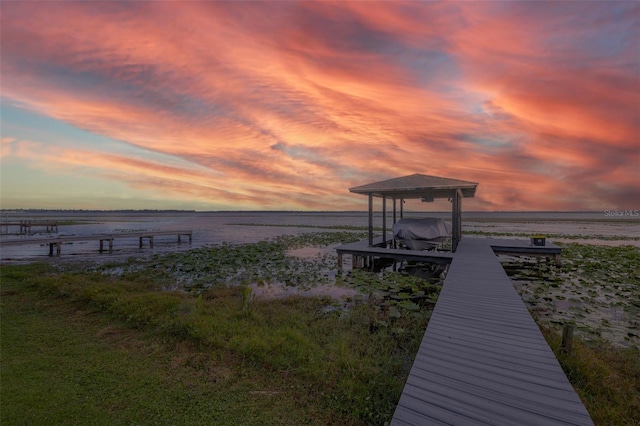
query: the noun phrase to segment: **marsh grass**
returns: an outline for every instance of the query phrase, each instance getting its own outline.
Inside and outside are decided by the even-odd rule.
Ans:
[[[2,284],[1,423],[9,425],[90,424],[94,425],[157,424],[209,424],[232,425],[358,423],[345,416],[341,417],[317,402],[317,398],[307,384],[245,363],[231,352],[221,350],[213,351],[190,340],[177,338],[170,331],[147,327],[135,328],[75,296],[68,283],[64,294],[55,294],[50,283],[40,288],[39,274],[56,274],[48,268],[37,266],[2,269]]]
[[[198,361],[199,368],[205,370],[227,369],[238,381],[241,388],[267,387],[266,395],[279,395],[283,400],[279,407],[265,411],[265,415],[256,414],[256,424],[272,424],[274,410],[284,410],[293,405],[302,404],[297,413],[305,422],[319,424],[381,424],[390,419],[402,389],[428,319],[428,311],[397,306],[392,309],[374,306],[375,300],[357,304],[348,311],[326,309],[335,301],[322,297],[292,297],[270,300],[254,300],[244,286],[213,285],[193,291],[163,291],[167,280],[141,269],[115,275],[92,271],[60,271],[52,266],[37,265],[7,266],[2,269],[2,290],[12,297],[32,297],[30,303],[37,305],[62,303],[71,311],[78,309],[97,316],[107,315],[114,322],[171,346],[187,343],[206,356]],[[32,395],[41,395],[47,383],[56,382],[61,389],[73,389],[73,397],[59,391],[56,407],[47,405],[46,410],[54,412],[57,419],[66,419],[57,423],[73,422],[78,411],[87,409],[75,399],[78,394],[86,393],[98,417],[109,418],[110,412],[98,403],[105,396],[95,390],[103,379],[113,384],[124,396],[137,392],[133,381],[141,380],[140,376],[119,378],[123,373],[108,367],[104,377],[82,378],[72,375],[67,382],[63,366],[51,372],[39,366],[37,376],[25,381],[12,366],[19,363],[25,352],[3,351],[3,404],[14,408],[2,411],[3,421],[15,420],[20,410],[35,411],[34,418],[45,418],[51,413],[39,412]],[[66,341],[40,335],[33,339],[30,359],[38,366],[60,362],[47,354],[46,346],[65,353]],[[86,364],[88,370],[100,370],[103,359],[89,346],[82,353],[68,352],[74,364]],[[13,344],[24,330],[8,321],[3,305],[3,346]],[[215,424],[251,424],[233,412],[237,407],[226,410],[229,417],[219,417]],[[255,247],[251,247],[235,265],[241,269],[255,262]],[[260,251],[280,262],[280,251],[268,245],[259,245]],[[58,311],[56,320],[63,329],[74,321]],[[140,418],[131,413],[123,417],[123,423],[138,423]],[[150,401],[154,408],[144,407],[143,412],[161,410],[163,403]],[[129,362],[127,355],[113,353],[126,366]],[[124,405],[125,401],[114,396],[112,406]],[[153,412],[150,418],[166,419],[163,414]],[[144,372],[145,368],[129,365],[127,369]],[[161,378],[149,387],[162,388]],[[285,424],[299,423],[288,416]],[[291,392],[292,388],[304,393],[304,397]],[[231,398],[230,404],[245,404]],[[389,278],[378,276],[372,282]],[[55,330],[48,330],[53,336],[60,333]],[[150,398],[147,393],[136,399]],[[22,313],[15,313],[14,319],[19,319]]]
[[[116,424],[383,424],[391,418],[439,291],[439,276],[427,280],[388,271],[375,274],[359,271],[336,275],[332,284],[355,287],[368,296],[353,303],[349,310],[330,309],[336,302],[328,297],[291,297],[268,300],[253,299],[248,284],[277,282],[302,287],[333,281],[325,272],[337,266],[332,255],[309,260],[286,255],[289,249],[344,243],[362,238],[362,234],[346,231],[284,237],[249,245],[223,245],[156,257],[150,261],[137,261],[83,268],[38,264],[3,267],[0,273],[2,288],[2,424],[65,424],[69,423]],[[571,356],[557,354],[566,372],[583,399],[596,424],[638,424],[638,350],[588,346],[578,341]],[[603,276],[602,267],[611,268],[615,280],[623,283],[637,276],[637,254],[632,250],[601,253],[590,247],[567,246],[563,273],[582,274],[584,279]],[[517,279],[541,278],[550,289],[558,288],[562,278],[542,264],[523,265]],[[557,331],[546,331],[551,346],[557,350]],[[592,264],[592,257],[609,259],[607,264]],[[546,305],[542,291],[530,293]]]
[[[638,347],[633,346],[624,349],[616,348],[602,342],[596,346],[587,343],[580,340],[574,341],[571,355],[560,351],[561,341],[560,335],[556,330],[543,328],[543,334],[554,351],[570,381],[582,399],[596,425],[620,425],[629,426],[640,425],[640,352]]]

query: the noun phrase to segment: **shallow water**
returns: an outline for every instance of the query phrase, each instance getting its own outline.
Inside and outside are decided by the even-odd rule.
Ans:
[[[139,248],[138,238],[120,238],[115,240],[113,254],[97,253],[98,241],[66,243],[62,249],[62,257],[56,261],[67,259],[93,260],[135,257],[166,252],[181,251],[225,242],[236,243],[250,243],[272,238],[279,235],[290,235],[318,231],[332,231],[323,227],[355,226],[364,228],[368,223],[367,212],[130,212],[43,212],[24,214],[3,212],[2,221],[31,220],[35,221],[52,220],[71,224],[59,226],[59,233],[48,233],[38,228],[32,235],[18,235],[16,226],[9,235],[2,235],[2,239],[24,239],[60,236],[74,236],[160,230],[193,230],[193,241],[191,245],[185,243],[178,245],[176,236],[156,237],[153,250],[148,247]],[[617,217],[607,217],[602,213],[471,213],[463,213],[463,231],[476,231],[492,233],[563,234],[573,236],[587,236],[579,241],[614,245],[630,244],[640,246],[640,218]],[[47,245],[28,245],[3,247],[0,258],[3,263],[49,259]],[[405,213],[405,217],[418,217],[433,216],[450,220],[450,213],[421,212],[417,213]],[[596,237],[601,236],[624,236],[625,240],[615,241]],[[374,226],[382,226],[382,217],[378,213],[374,218]],[[389,215],[386,224],[391,225],[393,218]],[[559,238],[554,241],[576,241]]]
[[[628,250],[624,257],[608,256],[583,258],[579,255],[566,261],[562,268],[557,268],[548,264],[524,257],[519,259],[509,256],[500,256],[505,268],[526,305],[540,323],[554,327],[567,323],[576,324],[576,334],[588,341],[605,340],[618,347],[640,346],[640,279],[637,275],[637,265],[630,264],[633,260],[625,259],[629,254]]]
[[[302,212],[178,212],[127,213],[111,212],[80,212],[57,213],[44,212],[27,216],[17,214],[7,219],[54,220],[69,223],[60,225],[58,233],[36,232],[31,235],[2,235],[3,239],[25,239],[59,235],[87,235],[159,230],[193,230],[193,243],[177,245],[176,237],[156,237],[154,248],[138,248],[138,238],[116,239],[113,254],[98,253],[98,241],[78,242],[63,246],[61,258],[48,257],[48,246],[28,245],[2,248],[0,260],[3,264],[32,262],[38,260],[75,264],[115,262],[130,258],[148,258],[157,254],[185,251],[194,248],[219,245],[223,243],[253,243],[283,235],[294,235],[313,232],[332,232],[325,227],[365,227],[368,222],[367,212],[332,213]],[[539,285],[524,279],[513,279],[523,298],[537,316],[552,323],[575,321],[584,334],[596,334],[600,338],[623,345],[636,344],[639,324],[636,306],[640,307],[638,289],[593,285],[588,288],[584,282],[575,282],[567,277],[562,285]],[[581,238],[549,238],[553,242],[581,243],[614,246],[632,245],[640,247],[640,219],[620,218],[604,218],[601,213],[464,213],[463,231],[476,231],[491,233],[559,234]],[[339,305],[344,306],[362,295],[357,290],[319,282],[297,286],[275,283],[251,284],[255,298],[284,297],[292,295],[327,296],[339,301]],[[288,256],[324,264],[331,262],[335,265],[335,245],[321,248],[308,247],[287,251]],[[408,213],[404,217],[434,216],[449,219],[448,213]],[[325,274],[328,282],[335,280],[336,271],[334,267]],[[343,267],[347,272],[351,269],[350,260],[345,256]],[[380,226],[382,219],[376,214],[374,226]],[[593,282],[597,281],[595,277],[588,277]]]

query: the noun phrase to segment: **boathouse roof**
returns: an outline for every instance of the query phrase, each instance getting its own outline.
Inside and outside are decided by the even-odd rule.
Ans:
[[[446,198],[450,198],[453,192],[460,190],[463,197],[468,198],[474,197],[478,183],[448,178],[419,174],[414,174],[408,176],[400,177],[355,187],[349,189],[351,193],[366,194],[371,194],[376,197],[383,197],[403,199],[410,199],[421,198],[425,199]]]
[[[395,223],[395,210],[396,200],[401,200],[401,218],[403,199],[420,199],[424,202],[431,202],[439,198],[449,199],[452,203],[452,252],[456,251],[457,246],[461,239],[462,228],[461,221],[461,210],[462,198],[474,198],[478,183],[421,174],[414,174],[408,176],[391,179],[355,187],[348,189],[353,193],[363,194],[369,196],[369,245],[373,246],[373,197],[382,198],[383,233],[386,232],[386,199],[393,199],[394,217]],[[386,244],[386,233],[383,237]]]

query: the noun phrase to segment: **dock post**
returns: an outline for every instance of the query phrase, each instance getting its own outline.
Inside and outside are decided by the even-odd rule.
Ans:
[[[102,253],[103,251],[103,241],[105,240],[101,239],[99,241],[99,252]]]
[[[54,243],[49,243],[49,256],[53,256],[53,247]]]
[[[109,253],[112,254],[113,252],[113,246],[114,238],[110,238],[109,241]]]
[[[142,248],[143,246],[143,237],[139,237],[139,248]]]
[[[62,242],[60,241],[59,240],[56,244],[56,256],[58,256],[58,258],[61,254],[61,250]]]
[[[369,216],[368,231],[369,247],[373,246],[373,194],[369,192],[369,197],[368,201],[369,205]]]
[[[456,252],[459,243],[461,239],[461,211],[462,193],[458,188],[452,195],[451,202],[452,200],[452,252]]]
[[[574,326],[570,324],[565,324],[563,327],[561,350],[567,354],[570,354],[572,349],[573,332]]]

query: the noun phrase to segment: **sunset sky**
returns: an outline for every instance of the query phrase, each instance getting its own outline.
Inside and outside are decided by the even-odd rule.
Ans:
[[[1,155],[0,208],[262,210],[365,210],[366,197],[349,193],[349,187],[416,173],[480,182],[475,200],[465,200],[464,210],[591,210],[640,209],[640,2],[245,2],[1,1]]]

